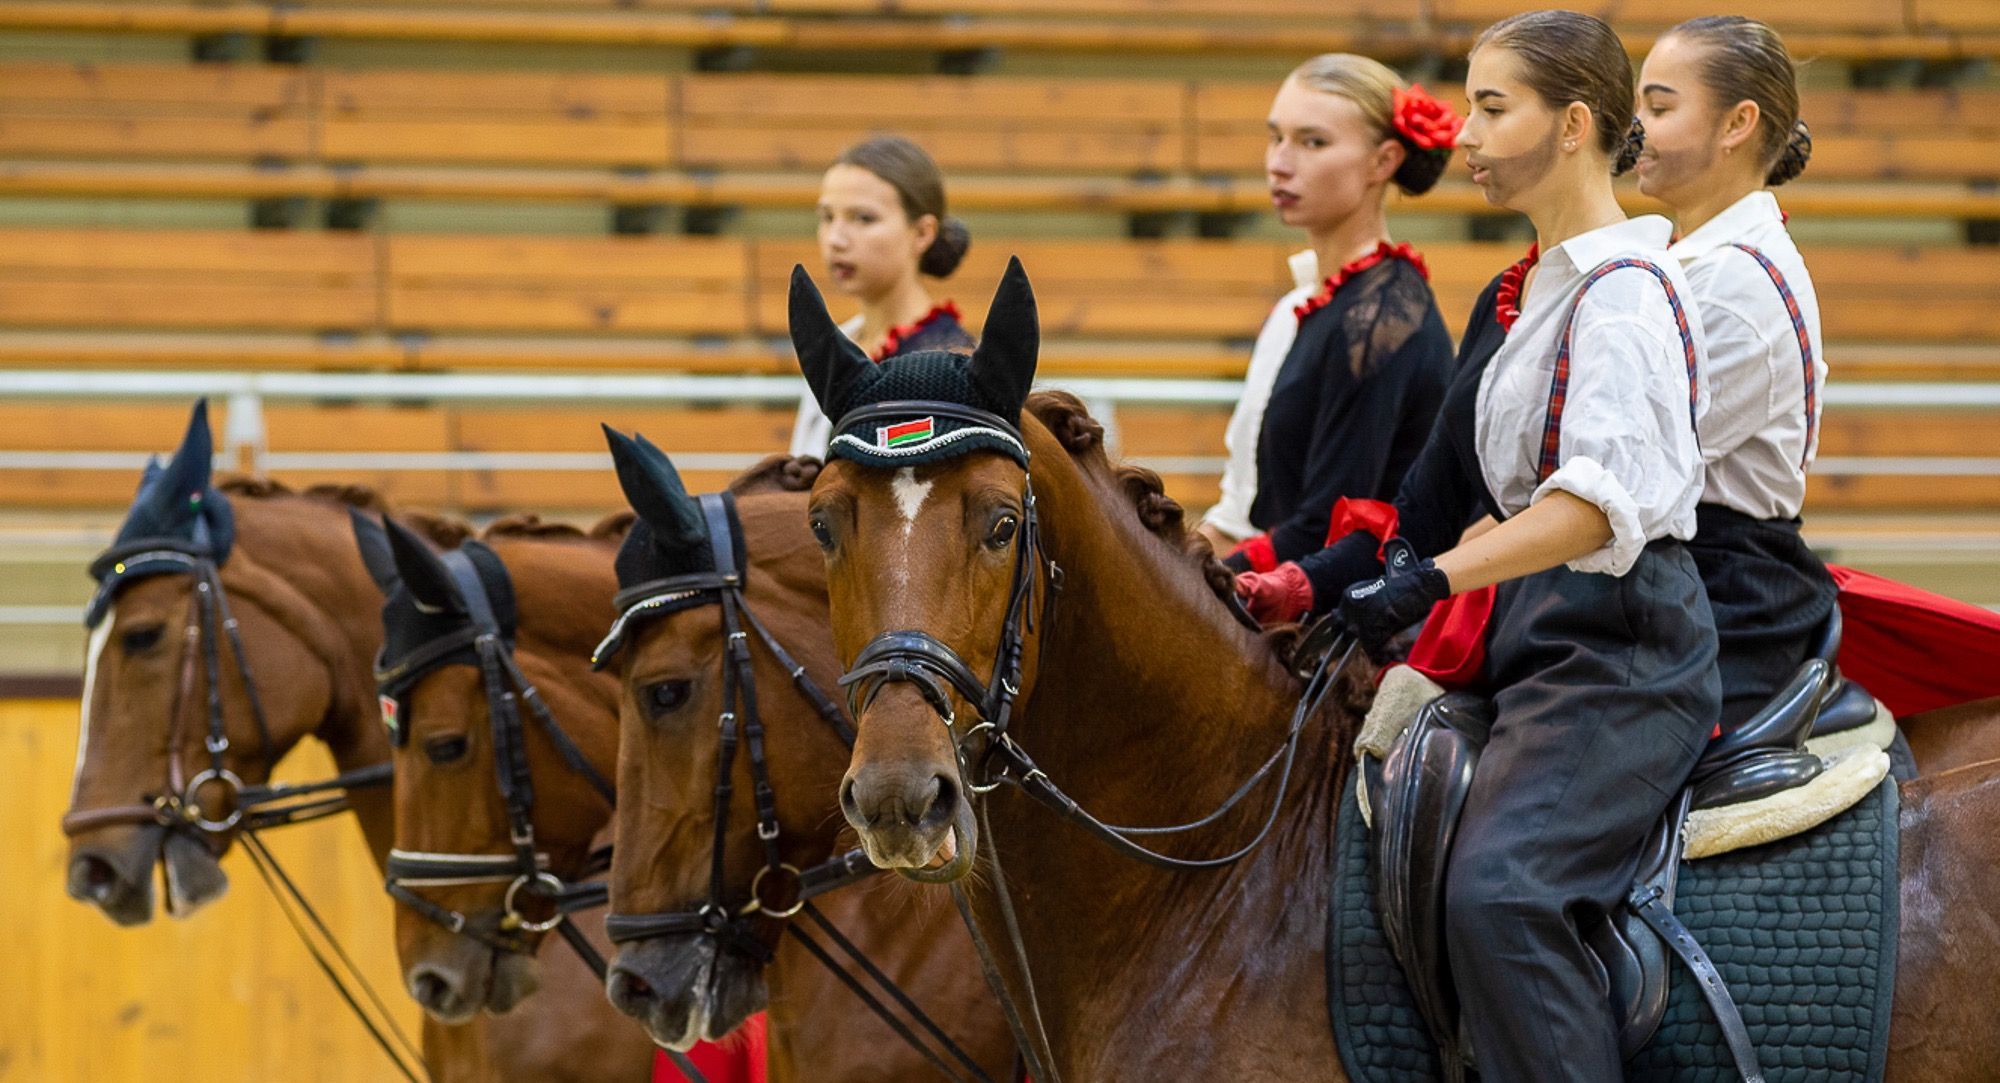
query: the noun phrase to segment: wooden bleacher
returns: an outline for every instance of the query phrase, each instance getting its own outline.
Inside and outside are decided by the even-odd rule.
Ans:
[[[1268,206],[1258,169],[1270,83],[1137,79],[384,71],[344,71],[260,65],[124,65],[0,63],[0,195],[133,196],[200,198],[419,198],[712,206],[810,206],[823,165],[860,131],[894,129],[923,141],[950,173],[955,205],[976,210],[1257,212]],[[1783,194],[1798,213],[1819,216],[2000,218],[2000,90],[1809,91],[1804,113],[1816,126],[1812,169]],[[1481,194],[1455,176],[1436,193],[1395,205],[1404,213],[1491,213]]]
[[[784,280],[794,262],[814,260],[810,242],[718,238],[515,236],[127,230],[0,229],[0,325],[0,364],[225,369],[276,366],[473,370],[490,367],[785,372]],[[951,288],[975,325],[1008,254],[1021,254],[1036,282],[1052,375],[1217,375],[1241,371],[1244,338],[1288,284],[1283,246],[1260,241],[980,240]],[[1920,364],[1919,378],[1991,378],[2000,371],[2000,343],[1987,316],[2000,302],[2000,250],[1809,246],[1837,379],[1895,377]],[[508,408],[414,404],[406,407],[273,407],[271,451],[591,450],[597,417],[667,434],[670,447],[753,452],[780,449],[789,431],[789,408]],[[2000,421],[1989,412],[1836,410],[1826,420],[1823,456],[1947,456],[1994,445]],[[603,506],[602,480],[523,470],[391,471],[348,471],[406,499],[477,508]],[[181,406],[17,405],[10,446],[66,449],[85,436],[102,444],[107,415],[126,444],[159,447]],[[2000,498],[2000,478],[1830,474],[1814,479],[1816,508],[1980,507]],[[1219,455],[1222,410],[1128,406],[1118,418],[1127,454],[1182,457]],[[1425,245],[1440,302],[1455,327],[1492,273],[1517,254],[1506,244]],[[129,477],[54,470],[6,476],[0,501],[111,506],[128,496]],[[1174,476],[1175,492],[1195,504],[1213,497],[1212,475]],[[1865,349],[1873,367],[1848,373],[1841,348]]]

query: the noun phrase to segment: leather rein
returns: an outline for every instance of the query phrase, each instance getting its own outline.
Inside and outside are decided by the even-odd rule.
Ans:
[[[1009,731],[1020,682],[1026,635],[1035,631],[1034,597],[1042,580],[1048,583],[1039,612],[1046,626],[1062,586],[1064,573],[1042,544],[1031,472],[1024,469],[1022,526],[1014,541],[1016,555],[993,673],[982,681],[953,649],[926,631],[906,629],[881,632],[864,645],[839,683],[847,689],[849,711],[857,721],[886,684],[911,683],[945,724],[965,789],[975,800],[1004,785],[1013,786],[1120,854],[1149,865],[1174,871],[1208,870],[1230,865],[1253,852],[1269,835],[1281,810],[1302,734],[1356,651],[1351,638],[1318,636],[1327,645],[1305,685],[1285,737],[1276,750],[1217,807],[1199,819],[1176,825],[1139,827],[1110,825],[1081,806],[1045,773]],[[985,849],[994,893],[1026,997],[1017,1005],[1000,979],[998,962],[972,916],[969,902],[958,881],[952,882],[952,892],[1033,1078],[1040,1083],[1060,1083],[1035,994],[1028,957],[997,850],[989,844]],[[1135,839],[1185,833],[1216,823],[1276,771],[1278,777],[1268,812],[1252,839],[1224,855],[1190,859],[1162,854]],[[889,421],[921,413],[993,428],[1010,436],[1026,452],[1018,427],[997,415],[954,402],[894,401],[856,408],[833,425],[836,433],[873,421]],[[960,732],[952,691],[974,709],[977,721]],[[991,838],[986,801],[975,801],[981,833]],[[967,749],[975,737],[984,737],[983,748]]]
[[[879,872],[857,848],[802,870],[783,859],[751,652],[751,631],[789,675],[793,687],[845,746],[852,748],[856,735],[840,707],[816,683],[747,604],[736,542],[738,529],[731,495],[706,493],[699,498],[715,570],[652,579],[621,590],[614,600],[616,619],[592,661],[603,665],[621,646],[631,626],[692,605],[714,605],[720,608],[725,642],[721,671],[723,695],[718,724],[717,780],[713,793],[715,823],[707,897],[696,910],[606,915],[606,931],[614,944],[672,935],[700,935],[761,966],[770,963],[774,952],[754,933],[758,919],[775,920],[895,1032],[948,1079],[990,1082],[982,1068],[811,903],[820,895],[859,882]],[[748,762],[763,863],[751,880],[747,901],[733,904],[725,888],[729,812],[734,790],[734,764],[740,744]],[[802,914],[887,997],[895,1002],[944,1053],[935,1052],[876,995],[845,970],[829,949],[791,919]]]

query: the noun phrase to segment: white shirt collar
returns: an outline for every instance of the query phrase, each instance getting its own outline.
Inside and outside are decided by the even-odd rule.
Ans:
[[[1661,215],[1644,215],[1615,223],[1574,236],[1557,245],[1554,251],[1562,254],[1578,274],[1586,273],[1618,255],[1638,249],[1666,250],[1672,235],[1672,223]],[[1542,258],[1547,262],[1549,253]]]
[[[1758,190],[1747,195],[1674,244],[1669,251],[1685,265],[1723,246],[1741,240],[1752,233],[1757,227],[1769,224],[1783,224],[1783,215],[1774,194],[1766,190]]]
[[[1322,277],[1319,273],[1316,252],[1310,248],[1295,253],[1288,257],[1287,262],[1297,289],[1307,289],[1316,290],[1321,283]]]

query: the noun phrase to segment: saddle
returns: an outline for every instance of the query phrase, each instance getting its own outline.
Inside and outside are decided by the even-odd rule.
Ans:
[[[1726,987],[1700,947],[1673,916],[1672,907],[1689,814],[1764,800],[1814,781],[1827,764],[1805,748],[1808,738],[1864,726],[1876,718],[1874,698],[1833,671],[1840,630],[1837,610],[1792,680],[1757,715],[1708,744],[1688,783],[1646,842],[1632,890],[1615,912],[1585,916],[1581,930],[1606,982],[1627,1060],[1645,1046],[1658,1030],[1668,1004],[1670,949],[1695,975],[1745,1079],[1761,1079],[1749,1037]],[[1380,759],[1364,748],[1361,756],[1362,808],[1367,814],[1379,890],[1377,905],[1384,933],[1440,1057],[1446,1080],[1462,1080],[1471,1062],[1444,944],[1445,879],[1459,818],[1493,719],[1493,706],[1481,697],[1453,691],[1426,702]],[[1817,723],[1828,706],[1838,711],[1823,730]]]

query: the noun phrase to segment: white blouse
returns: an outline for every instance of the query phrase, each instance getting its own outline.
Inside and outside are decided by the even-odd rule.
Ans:
[[[822,411],[808,385],[802,390],[789,449],[789,455],[825,458],[831,436],[831,422]],[[839,325],[839,329],[852,340],[860,331],[864,317],[858,314]]]
[[[1290,255],[1288,262],[1296,287],[1277,301],[1256,337],[1240,397],[1224,433],[1228,455],[1220,486],[1220,500],[1204,514],[1204,521],[1239,541],[1259,533],[1248,517],[1258,490],[1257,452],[1263,418],[1273,386],[1296,337],[1300,321],[1294,310],[1322,285],[1315,252],[1309,249]]]
[[[1596,505],[1609,519],[1613,536],[1602,548],[1568,563],[1576,571],[1622,575],[1631,569],[1646,543],[1666,536],[1686,540],[1695,534],[1695,506],[1703,489],[1704,467],[1694,425],[1707,406],[1708,387],[1701,323],[1693,306],[1693,290],[1667,248],[1673,226],[1662,216],[1643,216],[1580,234],[1544,253],[1513,328],[1481,378],[1476,415],[1476,444],[1487,488],[1508,515],[1517,514],[1556,489]],[[1573,307],[1577,308],[1555,471],[1544,481],[1537,477],[1559,343]],[[1678,320],[1661,280],[1640,267],[1612,269],[1578,297],[1589,274],[1609,261],[1640,260],[1660,268],[1681,300],[1685,320]],[[1680,327],[1683,322],[1694,346],[1696,395],[1691,405],[1687,355]]]
[[[1794,518],[1802,511],[1808,468],[1817,451],[1821,403],[1828,373],[1822,345],[1819,307],[1812,279],[1784,224],[1777,200],[1766,190],[1745,197],[1670,247],[1693,288],[1708,346],[1712,406],[1700,425],[1707,467],[1704,502],[1721,504],[1757,519]],[[1774,265],[1797,304],[1797,323],[1768,270],[1738,244],[1754,248]],[[1799,343],[1802,324],[1809,347],[1811,400],[1808,404],[1808,351]]]

